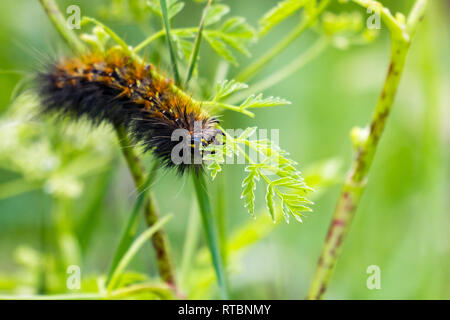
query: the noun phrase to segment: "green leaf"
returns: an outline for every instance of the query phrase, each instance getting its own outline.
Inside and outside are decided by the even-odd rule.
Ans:
[[[171,19],[179,13],[184,7],[184,2],[180,2],[177,0],[167,0],[167,2],[168,18]],[[163,16],[159,0],[150,0],[146,3],[150,8],[153,11],[157,14],[162,17]]]
[[[255,210],[255,197],[256,181],[263,180],[267,185],[265,199],[267,207],[273,221],[276,219],[276,198],[280,201],[283,214],[286,222],[289,222],[289,217],[293,215],[296,220],[301,221],[302,213],[312,211],[307,205],[313,204],[305,197],[312,189],[306,185],[299,171],[295,168],[296,162],[286,157],[290,155],[268,139],[254,140],[247,139],[254,134],[257,129],[256,127],[249,127],[242,132],[237,138],[235,138],[227,134],[221,145],[216,145],[205,147],[212,153],[204,156],[204,160],[209,160],[214,162],[208,166],[213,178],[221,171],[221,162],[215,158],[217,152],[222,155],[226,152],[227,156],[245,153],[245,147],[249,147],[252,150],[257,151],[259,158],[259,162],[254,162],[248,155],[244,158],[249,159],[250,163],[244,170],[249,173],[242,182],[242,186],[243,190],[241,196],[244,201],[244,205],[248,210],[253,217]]]
[[[248,210],[251,215],[254,216],[254,211],[255,207],[254,203],[255,197],[256,182],[260,179],[258,170],[256,166],[251,165],[246,167],[245,171],[249,172],[248,176],[244,179],[242,183],[243,191],[241,195],[241,199],[244,199],[245,204],[244,205]]]
[[[211,5],[211,6],[208,11],[205,20],[205,26],[211,25],[218,22],[223,16],[227,14],[230,10],[229,6],[222,4],[214,4],[216,5]]]
[[[266,203],[273,221],[275,222],[276,221],[275,210],[274,193],[275,193],[274,187],[271,185],[273,184],[268,184],[267,188],[266,197]]]
[[[263,35],[269,31],[275,26],[293,14],[303,7],[310,0],[286,0],[280,2],[263,16],[259,21],[260,29],[260,34]]]
[[[248,84],[238,82],[233,79],[234,80],[225,80],[216,85],[216,95],[214,99],[215,100],[219,100],[237,91],[242,90],[248,88]]]
[[[213,49],[220,55],[235,65],[238,64],[229,47],[234,49],[245,55],[250,55],[247,47],[255,35],[254,29],[248,24],[246,22],[245,18],[239,17],[232,17],[223,23],[220,29],[216,30],[204,30],[204,36]]]
[[[250,56],[250,53],[247,48],[248,44],[254,39],[255,35],[255,30],[248,24],[246,22],[245,18],[239,17],[232,17],[225,22],[220,30],[222,39],[230,46],[241,53],[247,56]]]
[[[124,255],[112,273],[111,279],[109,283],[107,288],[109,292],[114,289],[121,275],[125,269],[140,249],[153,235],[157,231],[173,216],[169,215],[164,217],[157,222],[151,227],[145,231],[138,237],[134,241]]]
[[[177,35],[173,34],[172,35],[172,39],[176,46],[178,56],[182,59],[188,61],[190,56],[193,49],[193,43],[182,38]]]
[[[232,17],[225,21],[220,30],[222,32],[231,36],[238,38],[246,39],[251,40],[255,37],[255,32],[254,28],[247,23],[245,18],[236,16]]]
[[[222,171],[222,167],[221,166],[218,162],[213,162],[206,168],[211,171],[210,172],[212,179],[213,180],[214,180],[218,173]]]
[[[171,19],[179,13],[184,7],[184,2],[176,2],[171,5],[170,5],[168,9],[169,19]]]
[[[226,44],[219,38],[210,36],[210,32],[204,32],[204,37],[212,48],[221,56],[225,59],[231,62],[232,64],[237,65],[237,61],[230,50],[228,48]]]
[[[264,99],[262,98],[262,94],[257,94],[259,95],[252,95],[247,98],[240,106],[240,108],[244,109],[253,108],[264,107],[268,107],[280,105],[291,104],[291,102],[287,100],[277,97],[270,96],[270,97]]]

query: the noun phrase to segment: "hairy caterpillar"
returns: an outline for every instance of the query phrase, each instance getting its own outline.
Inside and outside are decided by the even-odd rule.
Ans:
[[[38,75],[38,90],[42,100],[43,111],[76,118],[89,118],[95,125],[105,121],[117,126],[123,124],[131,136],[148,150],[152,150],[155,156],[167,167],[175,166],[182,172],[191,165],[195,166],[196,171],[201,166],[201,162],[184,161],[180,163],[175,163],[172,158],[172,151],[180,141],[173,141],[172,136],[175,130],[180,129],[185,131],[188,137],[189,151],[201,145],[205,146],[213,142],[218,131],[217,127],[218,121],[212,117],[197,103],[187,97],[174,93],[171,79],[160,79],[152,75],[152,65],[136,61],[119,51],[115,51],[108,54],[89,53],[81,56],[65,59],[52,65]],[[183,148],[178,154],[182,157],[185,152]]]

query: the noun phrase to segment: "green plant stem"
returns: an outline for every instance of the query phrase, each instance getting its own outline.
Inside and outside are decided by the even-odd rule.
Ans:
[[[111,292],[115,287],[118,281],[120,276],[136,254],[139,250],[149,238],[153,236],[172,216],[165,216],[156,223],[150,227],[145,231],[138,237],[121,257],[121,258],[113,272],[111,276],[111,280],[107,286],[107,292]]]
[[[241,93],[232,96],[225,101],[232,105],[244,100],[249,96],[256,93],[261,92],[277,84],[285,79],[297,71],[323,52],[330,42],[324,37],[321,37],[303,54],[298,57],[286,66],[262,80],[258,82],[253,85],[247,90],[241,92]]]
[[[20,178],[18,179],[0,184],[0,199],[2,199],[12,197],[22,193],[25,193],[31,191],[36,190],[42,187],[41,183],[34,182],[30,182],[24,179]]]
[[[105,171],[98,177],[94,183],[91,199],[88,203],[87,207],[76,227],[76,233],[79,238],[80,245],[83,255],[85,255],[87,250],[90,246],[93,237],[97,230],[102,210],[102,206],[105,202],[108,196],[109,185],[110,187],[116,166],[116,160],[114,162],[110,169]]]
[[[197,59],[202,37],[202,33],[204,25],[208,10],[213,0],[209,0],[206,5],[203,11],[197,34],[195,40],[194,44],[194,48],[191,54],[189,62],[188,71],[185,79],[184,88],[186,88],[195,68],[196,63],[198,59]]]
[[[156,232],[152,238],[152,244],[155,249],[159,273],[162,279],[176,290],[176,286],[175,277],[170,258],[169,247],[167,239],[162,229]],[[40,0],[43,7],[52,22],[63,38],[75,52],[83,52],[87,49],[72,30],[66,27],[65,20],[54,0]],[[125,158],[137,188],[143,185],[144,181],[143,169],[137,156],[133,148],[123,127],[116,127],[116,133],[122,147],[121,150]],[[145,216],[148,224],[151,228],[158,220],[158,213],[154,197],[149,192],[148,195],[143,199]],[[102,25],[102,24],[95,20],[95,24]],[[163,77],[158,74],[156,76]]]
[[[186,288],[188,284],[188,276],[192,266],[193,262],[193,258],[198,245],[199,239],[200,224],[198,212],[197,203],[194,202],[191,206],[186,231],[182,253],[182,257],[180,271],[180,278],[182,288]]]
[[[213,216],[211,211],[211,207],[204,177],[204,174],[200,172],[198,173],[193,172],[192,175],[200,212],[207,242],[211,255],[221,293],[223,299],[229,299],[227,278],[226,277],[225,269],[222,258],[216,229]]]
[[[240,73],[236,76],[236,80],[240,82],[246,82],[251,78],[261,69],[277,56],[296,39],[305,31],[312,25],[316,22],[321,13],[326,9],[330,2],[330,0],[322,0],[317,8],[309,15],[293,30],[283,39],[264,55],[250,65]]]
[[[105,294],[99,293],[62,294],[54,295],[46,295],[42,294],[34,295],[0,295],[0,300],[88,300],[111,299],[115,299],[128,298],[132,295],[141,293],[150,292],[160,297],[165,300],[171,299],[173,297],[172,288],[159,284],[148,284],[145,283],[141,284],[133,285],[121,288]]]
[[[202,106],[213,109],[214,111],[214,108],[221,108],[234,111],[237,112],[242,113],[252,118],[256,116],[253,112],[247,110],[247,109],[236,106],[226,103],[214,101],[202,101]]]
[[[147,178],[143,185],[139,186],[139,195],[135,203],[133,210],[129,216],[118,245],[114,255],[113,260],[111,264],[105,284],[108,286],[117,267],[123,255],[131,244],[137,233],[137,229],[139,220],[139,213],[144,201],[146,197],[146,190],[150,187],[154,180],[156,176],[157,170],[159,166],[158,162],[155,161],[152,166],[150,170]]]
[[[93,18],[87,17],[83,17],[82,22],[83,26],[84,25],[88,23],[92,23],[102,28],[122,49],[128,55],[133,58],[136,58],[134,54],[136,53],[132,50],[130,48],[124,40],[117,35],[114,31],[97,20]]]
[[[147,293],[149,292],[157,296],[162,300],[170,300],[174,298],[173,292],[172,288],[168,287],[162,284],[145,284],[141,284],[133,285],[118,289],[108,293],[106,297],[102,297],[100,298],[113,299],[125,299],[130,298],[130,296],[136,295],[142,293]]]
[[[170,21],[169,19],[167,7],[166,0],[160,0],[160,4],[163,18],[164,25],[166,36],[167,43],[171,60],[173,72],[174,74],[175,83],[178,87],[181,83],[181,80],[178,69],[177,62],[176,54],[173,45],[170,30]]]
[[[343,242],[347,234],[367,182],[367,178],[378,146],[379,141],[383,132],[396,95],[410,45],[410,36],[401,35],[395,32],[390,28],[392,43],[390,63],[386,79],[373,116],[367,135],[355,144],[356,154],[352,167],[344,183],[329,229],[308,294],[306,299],[322,299],[325,293],[334,270],[338,258],[341,252]],[[411,14],[417,16],[408,20],[415,24],[423,18],[425,8],[423,0],[418,0]],[[411,30],[415,30],[415,26],[410,25]]]
[[[48,16],[60,34],[66,41],[66,43],[70,46],[73,51],[80,53],[84,52],[86,49],[83,43],[78,37],[73,30],[67,27],[66,20],[54,0],[39,0],[41,3]]]
[[[152,241],[153,246],[156,252],[156,257],[159,273],[162,279],[176,290],[176,286],[175,275],[170,257],[170,251],[167,238],[163,229],[160,229],[153,234]],[[124,156],[134,180],[136,187],[138,190],[145,185],[142,166],[123,127],[117,127],[116,131],[121,147]],[[147,224],[150,227],[157,223],[159,219],[159,214],[155,199],[152,193],[147,192],[148,196],[143,199],[144,211]]]
[[[156,32],[133,48],[133,52],[136,53],[140,51],[152,42],[157,39],[165,35],[165,31],[163,30],[159,30],[161,31]]]
[[[226,220],[225,191],[225,175],[220,175],[217,180],[216,185],[217,183],[217,191],[216,204],[218,231],[219,241],[222,257],[225,265],[227,265],[228,260],[227,243],[227,235]]]

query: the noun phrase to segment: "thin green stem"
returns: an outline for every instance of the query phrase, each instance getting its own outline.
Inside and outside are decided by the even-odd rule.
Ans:
[[[92,23],[103,28],[106,33],[118,44],[120,45],[120,46],[124,51],[126,53],[131,57],[133,58],[135,57],[134,53],[123,39],[114,32],[113,30],[106,26],[104,24],[93,18],[87,17],[83,17],[82,22],[82,24],[91,23]]]
[[[156,223],[141,234],[132,244],[126,252],[122,256],[111,276],[111,279],[107,286],[107,292],[111,292],[115,287],[118,281],[120,276],[136,254],[143,245],[169,220],[172,216],[169,215],[162,218]]]
[[[270,88],[284,80],[304,66],[323,52],[330,42],[324,37],[321,37],[303,54],[298,57],[286,66],[278,71],[274,73],[262,80],[254,84],[247,90],[241,92],[227,99],[227,103],[232,104],[238,103],[242,101],[252,94],[258,93]]]
[[[408,40],[408,35],[405,31],[403,27],[391,13],[388,9],[383,6],[380,2],[373,0],[351,0],[355,3],[367,9],[370,9],[381,15],[381,18],[386,25],[389,29],[392,37],[404,38],[404,40]]]
[[[192,174],[200,212],[208,246],[210,251],[218,282],[221,293],[223,299],[229,299],[228,286],[225,269],[222,259],[216,228],[211,210],[211,207],[203,172],[196,173],[194,171]]]
[[[303,21],[283,39],[264,55],[250,65],[240,73],[237,75],[236,80],[242,82],[246,82],[265,66],[272,60],[276,57],[285,49],[306,30],[317,21],[318,18],[325,9],[326,9],[330,2],[330,0],[322,0],[315,10],[309,15],[305,17]]]
[[[410,44],[410,36],[400,37],[395,32],[391,32],[392,46],[390,63],[386,79],[373,116],[370,126],[360,132],[364,132],[355,143],[356,153],[352,167],[344,183],[322,251],[308,295],[306,299],[322,299],[325,293],[342,249],[342,245],[351,224],[367,182],[368,175],[382,134],[392,107],[401,78]],[[423,16],[426,7],[422,0],[418,0],[413,10],[415,15]],[[420,19],[412,19],[416,25]],[[411,25],[412,30],[417,27]]]
[[[42,185],[41,183],[31,182],[21,178],[18,179],[0,184],[0,199],[2,199],[12,197],[17,195],[23,193],[39,189]]]
[[[146,197],[146,190],[150,187],[154,180],[158,169],[159,165],[157,161],[155,161],[152,166],[150,170],[146,180],[143,185],[140,186],[138,190],[139,194],[132,211],[128,218],[127,222],[123,231],[114,255],[113,260],[111,264],[106,281],[106,286],[108,286],[117,267],[122,257],[131,244],[137,233],[139,218],[139,213],[142,206]]]
[[[184,240],[184,247],[183,245],[180,273],[181,284],[183,288],[187,285],[188,275],[192,265],[194,254],[198,244],[199,238],[199,229],[200,224],[197,206],[195,201],[192,206],[190,211],[186,230],[186,234]]]
[[[165,35],[165,31],[164,30],[160,30],[149,37],[147,38],[136,46],[134,47],[133,51],[134,53],[138,53],[140,51],[152,42],[157,39]]]
[[[133,285],[118,289],[105,294],[99,293],[62,294],[54,295],[45,295],[41,294],[35,295],[0,295],[0,300],[88,300],[111,299],[127,298],[133,295],[145,292],[151,292],[161,297],[161,299],[171,299],[173,295],[171,288],[163,285],[153,284],[147,284],[143,284]]]
[[[193,50],[190,57],[188,69],[185,80],[184,87],[185,88],[186,88],[195,68],[196,63],[198,59],[198,54],[202,38],[202,34],[205,20],[207,15],[208,10],[213,0],[209,0],[206,5],[203,11],[197,34],[195,39],[194,46]]]
[[[133,296],[141,293],[150,292],[155,295],[156,295],[162,300],[169,300],[174,298],[173,292],[172,288],[165,286],[167,285],[155,284],[136,284],[138,285],[133,285],[118,289],[113,291],[109,293],[103,298],[110,299],[118,299],[129,298]]]
[[[100,219],[102,206],[105,202],[108,196],[108,192],[115,170],[113,169],[109,169],[102,173],[96,180],[92,189],[93,190],[91,200],[87,202],[87,207],[76,227],[76,234],[78,235],[80,244],[83,254],[85,254],[90,245],[92,239],[96,232],[98,227],[98,223]],[[116,168],[115,160],[111,168]]]
[[[102,298],[102,295],[98,293],[81,293],[79,294],[72,294],[50,295],[0,295],[0,300],[97,300]]]
[[[176,54],[173,45],[170,30],[170,21],[169,19],[167,7],[166,0],[160,0],[160,4],[162,13],[166,37],[168,47],[174,75],[175,83],[178,87],[181,83],[181,81],[178,69]]]
[[[202,102],[202,104],[203,106],[213,108],[221,108],[234,111],[237,112],[242,113],[254,119],[255,115],[253,112],[246,110],[248,109],[240,108],[240,107],[225,103],[213,101],[206,101]]]
[[[423,20],[428,2],[428,0],[417,0],[415,4],[410,13],[407,19],[407,30],[411,38],[415,35],[419,23]]]
[[[225,184],[225,175],[220,175],[216,182],[217,188],[216,207],[218,227],[219,242],[223,259],[225,265],[227,265],[228,258],[227,243],[226,215]]]
[[[134,47],[133,51],[136,53],[140,51],[152,42],[157,39],[161,37],[166,35],[166,33],[164,29],[153,34],[144,40]],[[198,28],[194,27],[192,28],[171,28],[171,34],[176,34],[180,32],[198,32]]]

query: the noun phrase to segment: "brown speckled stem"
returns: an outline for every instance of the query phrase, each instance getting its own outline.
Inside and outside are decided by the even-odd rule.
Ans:
[[[314,277],[307,296],[310,300],[322,299],[326,291],[338,258],[342,249],[342,245],[351,224],[367,182],[367,177],[377,149],[378,144],[387,122],[401,78],[410,44],[411,37],[414,33],[418,22],[422,20],[428,0],[417,0],[408,20],[408,24],[401,28],[398,24],[390,27],[392,42],[391,57],[386,79],[381,93],[370,125],[367,129],[367,136],[361,135],[360,141],[355,144],[356,151],[354,161],[345,181],[334,213],[316,269]],[[372,5],[371,1],[359,0],[353,1],[364,6]],[[384,18],[386,23],[394,23],[390,15]]]

